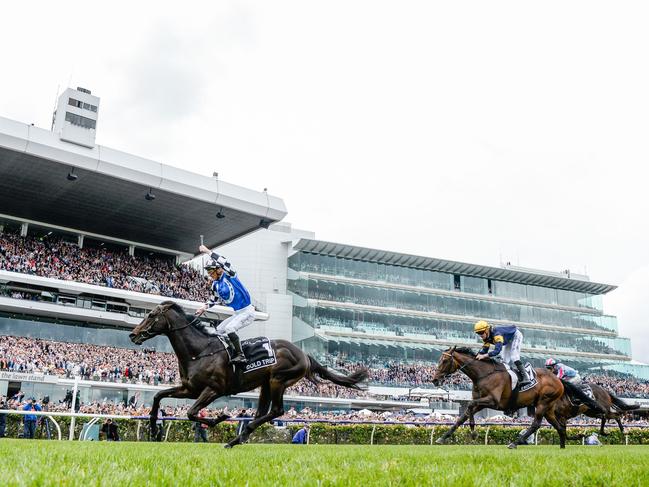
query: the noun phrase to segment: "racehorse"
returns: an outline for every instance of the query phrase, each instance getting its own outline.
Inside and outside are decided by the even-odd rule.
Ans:
[[[161,399],[169,397],[197,399],[186,414],[189,420],[213,426],[230,418],[224,414],[215,419],[199,417],[198,412],[220,397],[260,388],[257,412],[252,420],[239,435],[225,445],[226,449],[244,442],[257,427],[284,414],[283,397],[285,390],[303,378],[318,383],[316,376],[344,387],[360,389],[359,384],[368,378],[367,369],[361,369],[347,376],[330,371],[289,341],[283,340],[271,340],[270,344],[275,353],[276,364],[244,373],[230,365],[227,351],[219,339],[206,336],[195,324],[198,320],[185,314],[181,307],[172,301],[165,301],[155,307],[129,335],[132,342],[139,345],[158,334],[167,336],[178,359],[181,385],[160,391],[154,397],[150,417],[151,436],[155,438],[157,417]]]
[[[608,419],[614,419],[617,423],[621,433],[624,434],[624,429],[621,420],[622,414],[639,408],[640,406],[636,404],[628,404],[613,394],[597,384],[590,384],[595,400],[608,412],[604,417],[599,413],[595,412],[586,405],[582,404],[575,406],[565,394],[557,401],[554,408],[557,420],[565,427],[568,420],[582,414],[595,418],[601,418],[600,435],[605,436],[609,436],[605,431],[605,425]],[[582,436],[570,437],[568,439],[581,439]]]
[[[473,382],[472,400],[464,413],[448,431],[436,441],[440,444],[445,443],[458,427],[469,419],[472,436],[475,438],[474,429],[475,425],[474,416],[478,411],[487,408],[504,411],[513,410],[525,407],[534,407],[534,418],[529,428],[522,432],[515,442],[511,443],[508,447],[513,448],[526,443],[527,438],[538,430],[544,417],[559,433],[561,448],[565,448],[566,433],[565,424],[562,426],[555,416],[554,405],[564,393],[563,384],[553,373],[545,369],[537,368],[537,384],[529,390],[518,393],[512,391],[510,376],[504,365],[492,359],[476,360],[474,351],[467,347],[459,348],[454,346],[442,352],[432,383],[438,386],[444,378],[458,371],[465,373]]]

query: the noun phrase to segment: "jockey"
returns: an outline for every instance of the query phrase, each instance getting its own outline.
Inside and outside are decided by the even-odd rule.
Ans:
[[[211,256],[211,261],[204,267],[212,280],[211,289],[215,297],[196,311],[196,315],[200,316],[208,309],[218,303],[234,308],[235,313],[219,324],[216,329],[218,334],[227,334],[236,353],[230,362],[234,364],[246,364],[246,358],[242,350],[239,338],[236,332],[240,329],[253,323],[255,309],[251,302],[250,294],[238,278],[235,271],[231,268],[230,264],[224,257],[212,252],[202,244],[198,251]]]
[[[584,389],[589,386],[582,383],[581,377],[578,371],[562,363],[558,362],[553,358],[548,358],[545,363],[545,367],[557,376],[566,386],[569,392],[575,396],[588,406],[591,409],[600,414],[606,414],[607,412],[597,401],[589,396]]]
[[[505,325],[493,326],[485,321],[481,320],[474,325],[474,330],[480,337],[483,341],[483,347],[475,357],[479,360],[494,357],[502,353],[503,363],[508,364],[512,361],[516,367],[521,378],[520,386],[525,386],[531,382],[525,369],[520,359],[520,350],[523,338],[522,333],[513,325]],[[493,343],[494,349],[489,353],[490,347]]]
[[[581,385],[581,378],[578,371],[562,363],[557,362],[554,358],[548,358],[545,363],[545,367],[553,372],[560,379],[564,381],[569,382],[575,385]]]

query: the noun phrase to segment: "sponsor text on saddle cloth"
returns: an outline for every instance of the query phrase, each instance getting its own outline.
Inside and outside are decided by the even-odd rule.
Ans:
[[[275,352],[270,343],[270,338],[261,336],[242,341],[241,345],[247,360],[246,364],[242,368],[244,373],[246,373],[276,364],[276,359]],[[220,334],[218,336],[231,359],[234,353],[228,340]]]
[[[519,392],[524,392],[534,387],[538,382],[536,372],[533,366],[529,362],[525,364],[525,368],[529,377],[531,382],[519,390]],[[512,391],[517,387],[519,379],[518,375],[515,371],[510,368],[508,364],[504,364],[511,378],[512,382]]]

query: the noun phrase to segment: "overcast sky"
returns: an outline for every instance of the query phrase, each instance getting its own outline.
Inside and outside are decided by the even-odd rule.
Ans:
[[[527,267],[588,273],[592,280],[620,285],[605,301],[605,311],[619,316],[621,334],[633,337],[634,358],[649,361],[645,321],[649,313],[649,246],[647,177],[649,112],[648,16],[647,2],[509,2],[304,1],[214,2],[180,8],[178,2],[105,2],[105,9],[84,2],[13,2],[4,6],[0,43],[4,47],[0,115],[49,129],[57,88],[84,86],[101,98],[97,143],[209,175],[217,170],[223,180],[283,197],[293,226],[314,231],[320,239],[495,266],[504,260]]]

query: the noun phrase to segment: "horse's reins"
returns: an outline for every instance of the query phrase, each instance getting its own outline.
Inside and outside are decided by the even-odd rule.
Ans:
[[[497,372],[496,364],[492,359],[491,363],[492,361],[493,370],[490,372],[482,376],[477,379],[478,380],[482,379]],[[442,352],[442,355],[447,355],[455,362],[457,361],[456,360],[453,354],[455,352]],[[454,371],[456,372],[461,372],[470,362],[467,361],[466,363]]]
[[[227,349],[223,343],[219,338],[217,342],[223,344],[223,349],[217,350],[210,353],[203,353],[215,342],[211,340],[208,344],[198,355],[190,357],[192,361],[198,360],[198,359],[214,355],[222,351],[226,351],[227,354]],[[164,317],[170,332],[178,331],[193,325],[195,323],[200,321],[200,316],[196,316],[194,319],[179,327],[174,328],[166,315],[166,311],[160,314]]]

